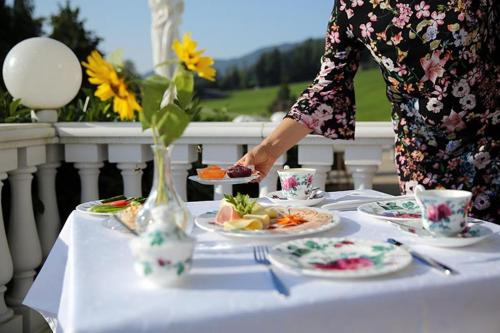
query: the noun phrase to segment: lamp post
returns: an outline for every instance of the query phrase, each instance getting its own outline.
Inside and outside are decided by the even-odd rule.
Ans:
[[[80,89],[82,78],[82,72],[80,64],[72,50],[62,43],[53,39],[42,37],[25,39],[13,47],[6,56],[3,67],[3,78],[8,91],[16,99],[20,99],[22,104],[35,110],[35,121],[52,123],[57,121],[57,109],[62,107],[72,100]]]

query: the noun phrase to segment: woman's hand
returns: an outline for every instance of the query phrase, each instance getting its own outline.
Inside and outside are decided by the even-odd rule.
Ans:
[[[292,119],[285,118],[260,144],[251,150],[236,163],[245,166],[253,165],[258,172],[260,173],[257,179],[259,181],[266,177],[277,158],[283,154],[308,134],[312,131],[304,125]]]
[[[251,150],[239,160],[236,164],[247,166],[253,165],[258,173],[258,177],[256,181],[260,182],[264,178],[265,178],[278,157],[276,157],[269,152],[269,148],[262,144],[260,144]]]

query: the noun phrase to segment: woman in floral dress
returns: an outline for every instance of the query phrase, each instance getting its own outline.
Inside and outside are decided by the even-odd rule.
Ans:
[[[284,119],[272,134],[239,161],[244,164],[253,164],[265,176],[277,158],[310,132],[334,139],[354,139],[355,105],[353,78],[358,67],[360,50],[366,46],[379,65],[387,85],[387,95],[393,106],[392,115],[396,141],[395,145],[396,161],[402,193],[411,192],[417,183],[429,188],[469,189],[473,193],[472,216],[500,223],[500,177],[499,138],[500,106],[498,102],[500,74],[497,51],[500,30],[498,20],[499,0],[432,0],[423,1],[371,0],[339,0],[336,4],[329,23],[325,49],[320,72],[314,81],[303,93]]]

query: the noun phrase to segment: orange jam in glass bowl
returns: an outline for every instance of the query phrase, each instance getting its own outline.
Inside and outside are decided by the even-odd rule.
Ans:
[[[224,178],[226,174],[226,170],[218,166],[212,165],[214,166],[209,166],[205,168],[199,169],[197,169],[197,173],[200,179],[220,179]]]

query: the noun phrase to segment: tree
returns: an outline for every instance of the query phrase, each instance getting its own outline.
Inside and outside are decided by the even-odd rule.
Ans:
[[[271,113],[281,111],[287,112],[291,107],[295,103],[296,97],[292,95],[289,86],[286,84],[282,84],[279,89],[277,93],[277,95],[273,102],[269,105],[268,109]]]
[[[42,32],[42,18],[33,18],[33,5],[31,0],[14,0],[12,7],[5,4],[5,0],[0,0],[0,67],[3,67],[3,63],[7,54],[11,48],[21,41],[28,38],[40,36]],[[4,88],[4,83],[2,78],[0,89]]]
[[[50,21],[52,28],[52,33],[48,36],[60,41],[72,49],[80,61],[84,60],[92,51],[98,48],[98,46],[102,39],[90,31],[85,28],[85,20],[80,18],[80,10],[78,7],[72,8],[69,1],[67,0],[63,6],[59,4],[58,13],[50,17]]]

